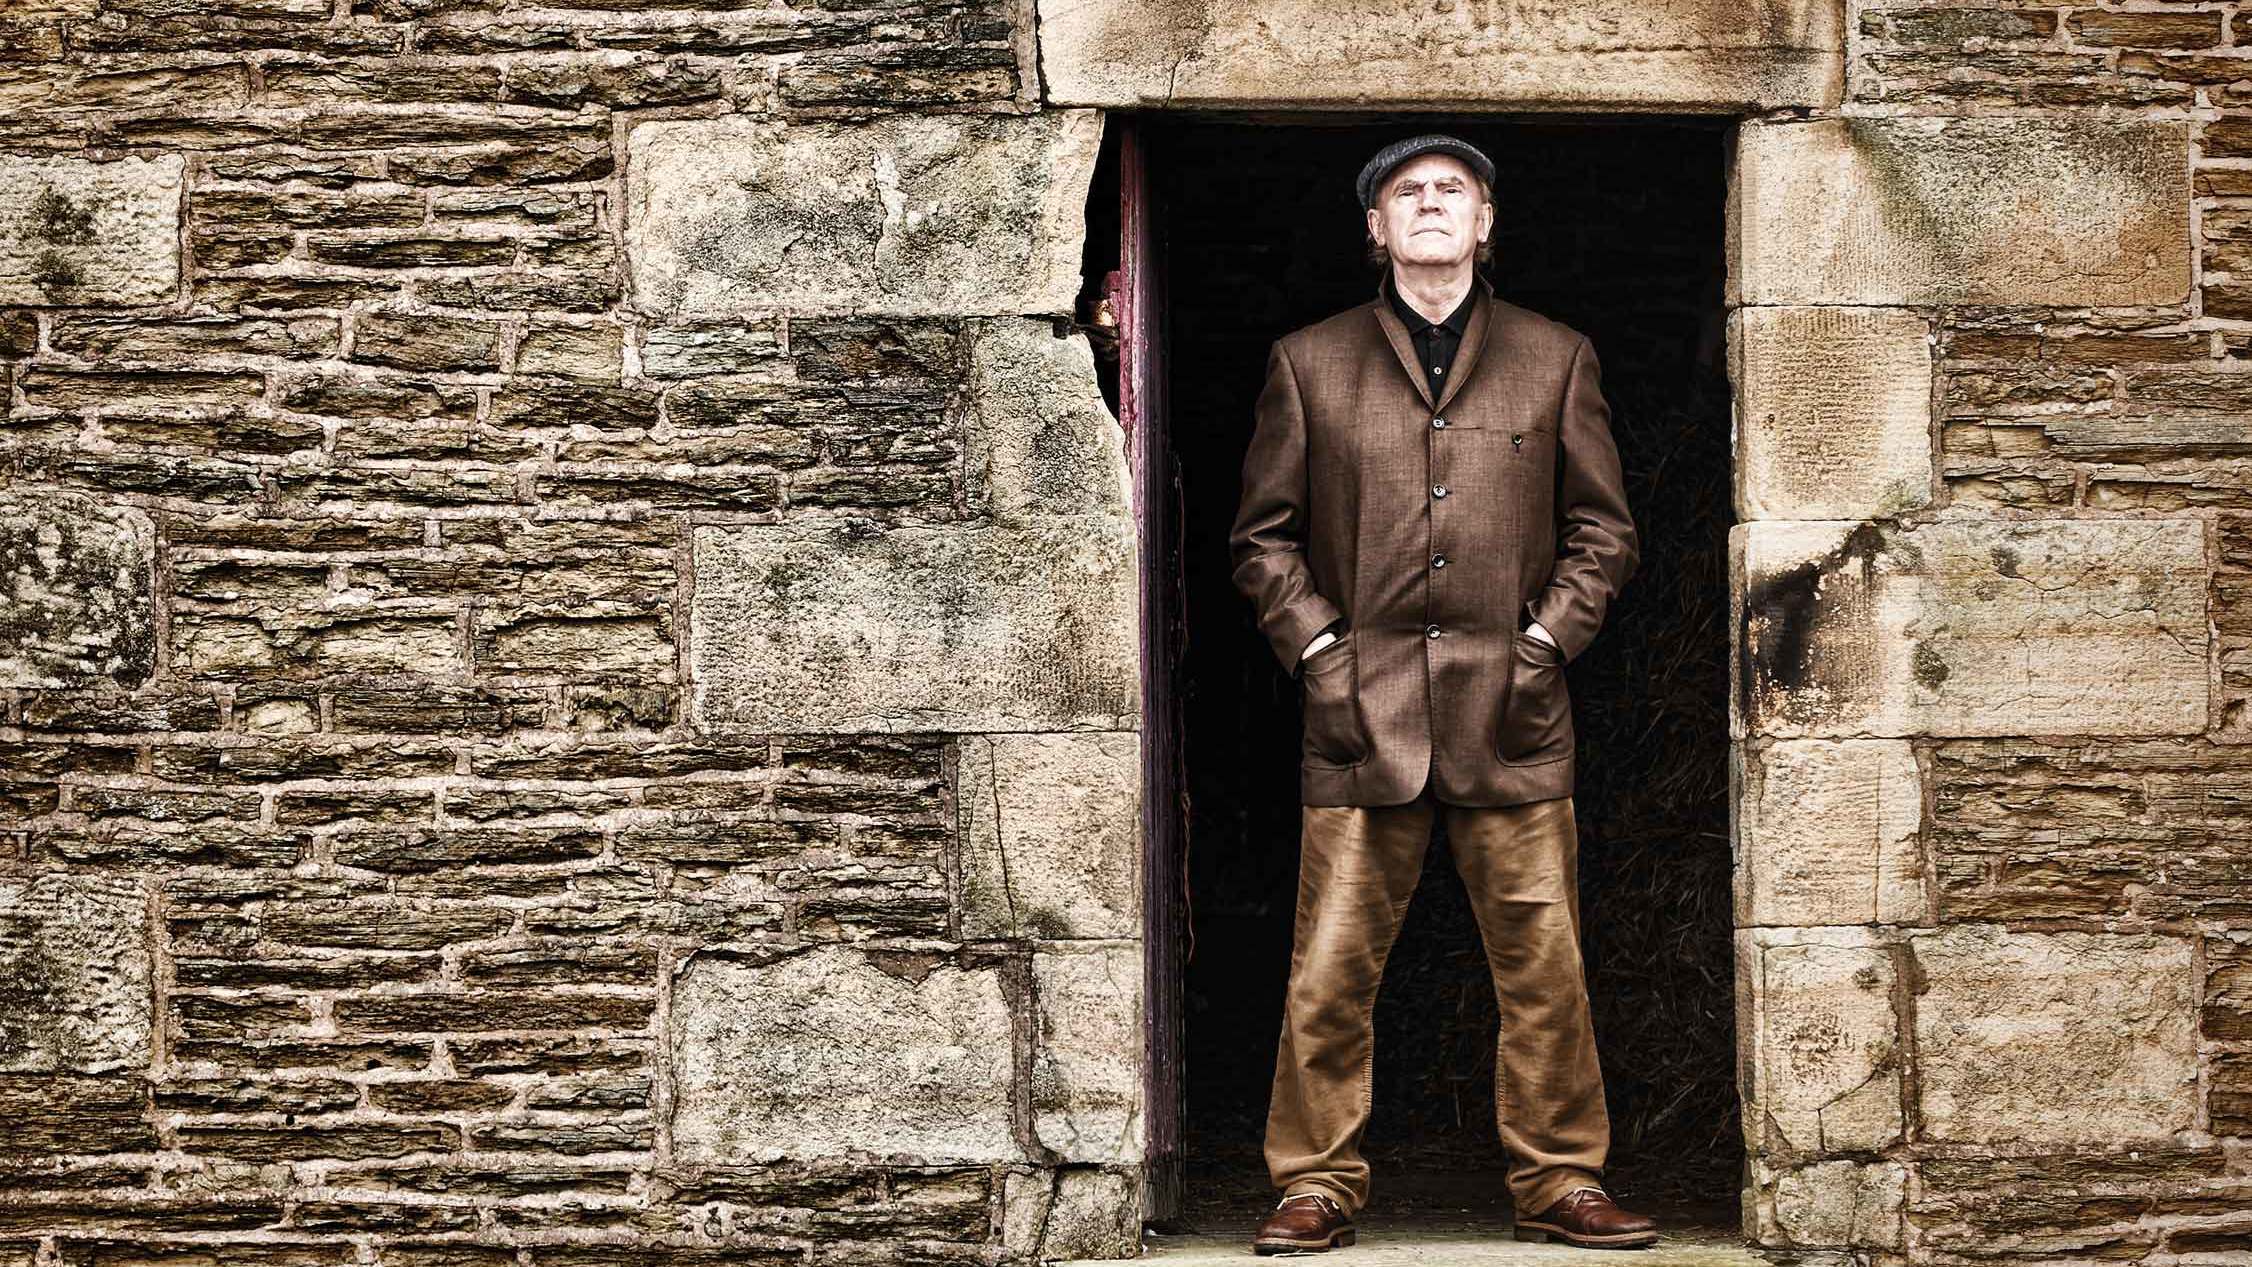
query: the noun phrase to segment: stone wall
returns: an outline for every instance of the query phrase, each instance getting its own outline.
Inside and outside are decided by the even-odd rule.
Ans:
[[[0,574],[0,1264],[956,1263],[1132,1251],[1138,1229],[1141,1142],[1137,619],[1124,447],[1071,314],[1100,115],[1037,107],[1028,6],[1003,0],[854,0],[797,6],[310,0],[30,0],[0,14]]]
[[[0,14],[0,460],[0,708],[0,1263],[979,1263],[1132,1248],[1140,1129],[1134,545],[1121,440],[1067,325],[1104,105],[1672,108],[1738,114],[1729,302],[1738,402],[1739,1030],[1753,1236],[1870,1260],[2215,1260],[2252,1251],[2252,917],[2243,890],[2252,705],[2252,40],[2234,3],[1371,4],[828,0],[819,4],[470,0],[28,0]],[[1372,40],[1464,73],[1412,80]]]
[[[2252,390],[2238,232],[2252,202],[2252,15],[2233,6],[1863,3],[1850,7],[1843,98],[1836,109],[1746,121],[1735,166],[1731,336],[1738,392],[1737,662],[1739,1063],[1752,1165],[1744,1198],[1746,1230],[1767,1245],[1823,1247],[1881,1261],[2219,1261],[2252,1255],[2252,1172],[2245,1167],[2252,875],[2245,543],[2252,528]]]

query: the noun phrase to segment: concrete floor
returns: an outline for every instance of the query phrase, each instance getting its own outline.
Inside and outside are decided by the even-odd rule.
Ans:
[[[1733,1206],[1717,1200],[1694,1204],[1635,1199],[1630,1191],[1614,1190],[1624,1205],[1659,1219],[1660,1241],[1639,1250],[1599,1250],[1513,1240],[1509,1208],[1496,1173],[1460,1173],[1392,1177],[1357,1219],[1358,1244],[1316,1255],[1277,1256],[1297,1261],[1315,1257],[1327,1267],[1575,1267],[1769,1267],[1769,1262],[1743,1244]],[[1203,1267],[1264,1261],[1249,1251],[1250,1234],[1274,1200],[1262,1177],[1242,1178],[1231,1174],[1202,1188],[1206,1198],[1167,1231],[1144,1231],[1144,1259],[1172,1267]],[[1061,1267],[1097,1267],[1087,1262]]]

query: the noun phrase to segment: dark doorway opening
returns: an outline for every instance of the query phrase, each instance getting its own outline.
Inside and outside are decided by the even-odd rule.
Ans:
[[[1297,688],[1276,666],[1231,581],[1227,542],[1268,345],[1282,334],[1374,296],[1351,176],[1387,140],[1425,130],[1448,130],[1482,147],[1498,164],[1496,293],[1585,332],[1597,347],[1644,558],[1598,641],[1569,671],[1579,730],[1580,873],[1585,955],[1613,1130],[1608,1184],[1619,1197],[1733,1227],[1742,1160],[1736,1085],[1726,717],[1726,537],[1730,516],[1730,424],[1723,330],[1725,121],[1392,116],[1336,121],[1141,116],[1118,121],[1090,208],[1090,278],[1118,265],[1120,168],[1128,222],[1146,215],[1142,288],[1163,310],[1138,326],[1154,346],[1139,412],[1162,436],[1138,436],[1142,523],[1156,561],[1159,628],[1144,636],[1156,693],[1144,724],[1168,729],[1171,770],[1152,770],[1156,849],[1152,937],[1187,939],[1153,951],[1152,1015],[1160,1096],[1178,1083],[1184,1202],[1173,1210],[1161,1180],[1151,1211],[1196,1229],[1231,1235],[1272,1201],[1260,1148],[1289,958],[1298,851]],[[1386,975],[1376,1014],[1371,1215],[1417,1205],[1507,1216],[1493,1111],[1495,1007],[1475,925],[1440,825]]]

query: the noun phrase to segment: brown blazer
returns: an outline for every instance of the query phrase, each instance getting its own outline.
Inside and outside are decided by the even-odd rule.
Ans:
[[[1442,395],[1434,402],[1407,331],[1389,305],[1389,269],[1373,300],[1286,335],[1272,346],[1244,467],[1242,500],[1230,538],[1234,585],[1249,598],[1275,656],[1301,684],[1304,719],[1300,786],[1304,805],[1385,805],[1413,800],[1429,778],[1442,802],[1499,806],[1567,795],[1573,790],[1574,732],[1562,666],[1590,643],[1639,556],[1592,345],[1577,331],[1496,298],[1483,276],[1474,280],[1475,304]],[[1299,663],[1308,640],[1335,623],[1338,641]],[[1534,618],[1557,638],[1561,656],[1521,631]]]

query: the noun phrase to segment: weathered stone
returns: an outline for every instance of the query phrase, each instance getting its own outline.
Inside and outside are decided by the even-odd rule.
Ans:
[[[931,961],[928,956],[871,954],[844,948],[824,948],[764,962],[708,955],[690,961],[675,979],[671,1015],[675,1092],[673,1131],[675,1156],[694,1164],[740,1164],[850,1152],[929,1160],[1012,1160],[1024,1156],[1012,1128],[1013,1064],[1009,1011],[996,968]]]
[[[2020,1148],[2005,1156],[1929,1156],[1915,1163],[1918,1177],[1907,1208],[1920,1242],[1937,1256],[1994,1258],[1996,1246],[2022,1261],[2129,1261],[2147,1256],[2164,1224],[2195,1226],[2180,1216],[2241,1214],[2252,1194],[2252,1181],[2228,1175],[2222,1149],[2153,1145],[2121,1151],[2057,1150],[2029,1154]]]
[[[1747,126],[1740,131],[1735,174],[1731,291],[1745,304],[2175,304],[2186,299],[2190,278],[2188,139],[2185,125],[2117,120],[1865,117]]]
[[[771,321],[733,322],[704,326],[660,326],[644,328],[640,351],[642,374],[655,378],[688,378],[759,373],[780,374],[784,365],[776,324]]]
[[[1803,926],[1914,922],[1925,914],[1922,865],[1917,843],[1922,808],[1920,774],[1908,742],[1887,740],[1781,741],[1746,759],[1738,804],[1735,882],[1738,924]]]
[[[866,123],[801,122],[782,127],[747,116],[645,123],[631,131],[626,237],[637,291],[647,311],[678,317],[721,316],[786,309],[794,313],[908,312],[965,314],[1071,312],[1080,280],[1084,204],[1100,139],[1100,115],[1089,111],[1052,111],[1033,116],[891,114]]]
[[[972,335],[968,494],[971,507],[1005,522],[1040,514],[1131,513],[1132,475],[1125,453],[1124,432],[1105,405],[1096,378],[1093,354],[1084,336],[1057,337],[1049,323],[1036,321],[990,321],[975,324]]]
[[[2029,740],[1961,741],[1932,750],[1932,861],[1939,917],[1948,922],[2084,918],[2221,921],[2252,926],[2252,859],[2241,843],[2252,836],[2252,775],[2241,748],[2195,740],[2060,744]]]
[[[155,621],[153,596],[155,532],[147,516],[137,510],[103,505],[86,496],[53,489],[0,491],[0,685],[33,688],[80,686],[107,680],[131,690],[149,679],[155,668]]]
[[[1738,734],[1850,736],[2197,733],[2206,723],[2206,561],[2202,528],[2198,520],[2016,521],[1946,520],[1910,528],[1832,523],[1741,524],[1731,534],[1739,639],[1732,723]]]
[[[1061,1260],[1109,1260],[1141,1256],[1140,1185],[1133,1173],[1085,1167],[1067,1167],[1035,1174],[1011,1172],[1005,1180],[1002,1244],[1026,1260],[1046,1263]]]
[[[695,532],[691,651],[695,715],[707,727],[761,731],[945,731],[1115,729],[1130,724],[1138,709],[1135,569],[1131,523],[1117,517],[1047,519],[1036,526],[907,528],[871,533],[848,527],[704,527]]]
[[[1828,929],[1739,931],[1736,939],[1745,994],[1738,1002],[1751,1020],[1740,1039],[1751,1046],[1743,1065],[1752,1071],[1752,1095],[1744,1106],[1747,1143],[1765,1156],[1813,1156],[1886,1147],[1902,1134],[1901,1055],[1892,995],[1897,977],[1891,949],[1868,929]]]
[[[1922,314],[1886,309],[1754,307],[1733,311],[1729,327],[1737,412],[1736,510],[1741,519],[1862,519],[1891,516],[1927,503],[1931,476],[1930,405],[1932,366],[1927,320]]]
[[[1703,0],[1658,5],[1465,2],[1440,6],[1401,0],[1359,5],[1347,17],[1317,0],[1259,0],[1251,4],[1209,0],[1125,0],[1102,4],[1039,0],[1041,71],[1048,100],[1059,104],[1128,107],[1258,106],[1459,109],[1465,101],[1526,106],[1828,106],[1839,100],[1844,23],[1838,6],[1801,0],[1761,0],[1748,6]]]
[[[1797,1247],[1836,1246],[1896,1250],[1902,1247],[1907,1167],[1893,1162],[1868,1163],[1843,1160],[1823,1162],[1777,1174],[1770,1188],[1764,1183],[1755,1238],[1763,1244]]]
[[[0,1073],[100,1073],[136,1069],[146,1065],[151,1035],[151,970],[146,899],[135,882],[120,877],[53,875],[0,878]]]
[[[8,156],[0,159],[0,305],[153,304],[171,298],[180,278],[179,231],[183,160],[177,154],[100,163],[75,158]]]
[[[962,843],[962,930],[965,937],[1124,938],[1140,932],[1140,775],[1138,735],[1131,733],[1082,734],[966,736],[962,741],[957,803]]]
[[[1134,1162],[1140,1160],[1142,1128],[1142,950],[1138,941],[1103,945],[1044,948],[1033,956],[1036,1032],[1031,1092],[1036,1133],[1041,1143],[1066,1161]]]
[[[1915,969],[1915,1031],[1923,1134],[1932,1140],[1975,1143],[2122,1144],[2157,1140],[2191,1127],[2197,1110],[2197,1037],[2191,942],[2171,936],[2007,931],[1990,925],[1964,925],[1910,936]]]

